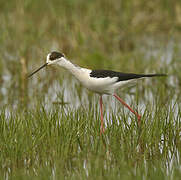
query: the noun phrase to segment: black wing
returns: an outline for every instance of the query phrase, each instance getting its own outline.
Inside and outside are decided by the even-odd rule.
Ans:
[[[130,80],[132,79],[136,79],[144,77],[148,77],[161,76],[166,76],[166,74],[141,74],[127,73],[117,72],[109,70],[92,70],[90,74],[90,77],[100,78],[104,78],[108,77],[112,78],[114,77],[118,77],[118,78],[117,82],[122,81]]]

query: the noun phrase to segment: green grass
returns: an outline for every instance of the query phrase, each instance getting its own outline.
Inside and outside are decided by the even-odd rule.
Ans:
[[[108,118],[113,120],[107,126],[104,136],[100,136],[100,122],[98,108],[96,107],[92,108],[87,112],[81,107],[76,110],[68,110],[62,107],[53,108],[47,112],[43,106],[38,106],[34,109],[28,111],[14,112],[7,117],[5,111],[1,112],[0,131],[0,165],[1,163],[0,172],[4,177],[27,179],[35,178],[53,178],[57,179],[61,178],[76,179],[115,179],[119,178],[128,179],[140,179],[144,178],[149,179],[179,179],[180,173],[180,130],[181,126],[180,121],[180,108],[177,114],[174,108],[170,106],[164,108],[154,103],[155,110],[149,111],[151,106],[147,105],[147,109],[144,112],[140,129],[136,122],[136,118],[131,114],[131,123],[128,123],[128,118],[127,114],[118,113],[118,117],[111,113]]]
[[[1,179],[129,179],[143,179],[178,180],[181,176],[181,90],[180,36],[181,24],[181,5],[180,0],[170,1],[160,0],[156,2],[141,0],[112,1],[106,0],[86,0],[60,0],[44,1],[18,0],[10,1],[0,0],[0,17],[1,21],[0,36],[0,171]],[[85,67],[98,69],[102,68],[128,72],[143,73],[168,73],[168,78],[155,78],[143,81],[133,88],[120,89],[119,94],[127,103],[142,115],[141,127],[138,127],[136,117],[111,98],[104,98],[104,118],[106,126],[105,134],[100,137],[100,115],[98,101],[98,96],[87,91],[62,69],[51,67],[41,71],[31,79],[27,80],[27,74],[31,72],[45,62],[46,55],[52,50],[62,51],[73,62]]]

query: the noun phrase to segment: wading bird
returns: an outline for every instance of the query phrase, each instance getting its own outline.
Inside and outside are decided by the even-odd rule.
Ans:
[[[28,77],[30,77],[41,69],[49,65],[58,65],[66,69],[81,82],[82,85],[88,89],[100,95],[100,106],[101,124],[101,128],[100,130],[101,134],[104,133],[103,115],[102,104],[103,106],[102,100],[102,96],[103,94],[112,95],[131,111],[133,113],[137,116],[138,122],[138,124],[140,124],[141,116],[129,106],[119,97],[117,95],[115,92],[118,89],[135,80],[136,79],[138,79],[146,77],[165,76],[165,74],[141,74],[127,73],[117,72],[110,70],[93,70],[85,68],[80,67],[70,62],[63,54],[59,52],[53,51],[47,55],[46,61],[47,62],[35,71],[31,73]]]

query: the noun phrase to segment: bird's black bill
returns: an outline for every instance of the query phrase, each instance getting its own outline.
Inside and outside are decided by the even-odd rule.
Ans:
[[[28,79],[30,77],[40,70],[48,65],[48,63],[46,63],[43,65],[35,71],[33,72],[29,75],[28,74]]]

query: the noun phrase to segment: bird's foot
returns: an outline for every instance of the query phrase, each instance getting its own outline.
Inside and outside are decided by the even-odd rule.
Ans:
[[[141,124],[141,115],[138,114],[137,116],[138,122],[138,126],[142,125]]]
[[[104,127],[101,127],[100,131],[100,135],[104,134],[105,130]]]

